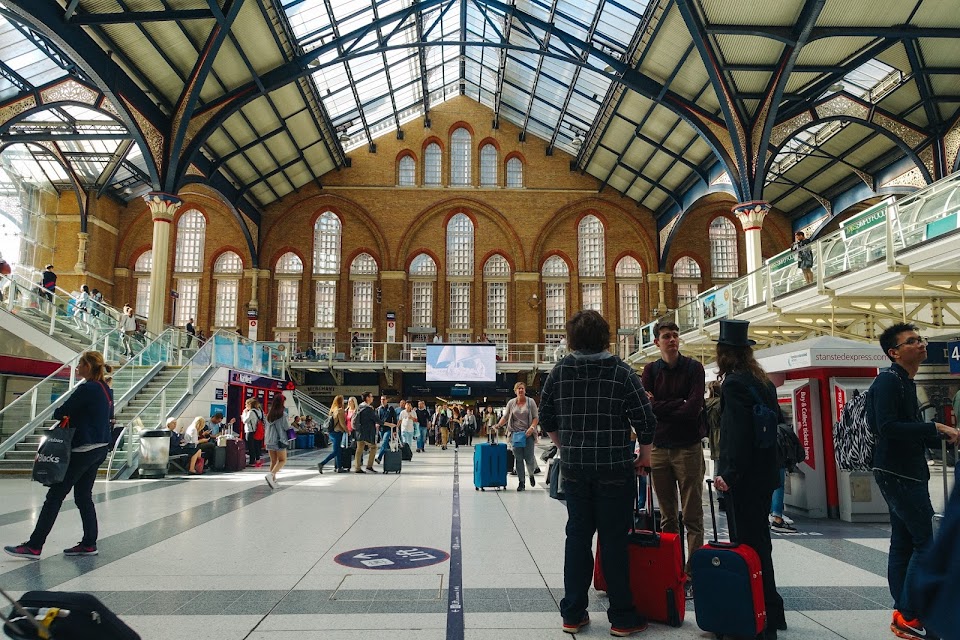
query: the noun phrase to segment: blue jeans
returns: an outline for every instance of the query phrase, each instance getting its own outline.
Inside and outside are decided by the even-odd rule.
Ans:
[[[646,508],[647,486],[648,480],[647,476],[638,476],[638,488],[637,509],[642,511]]]
[[[417,450],[423,451],[425,447],[425,442],[427,435],[427,427],[418,424],[417,431]]]
[[[894,606],[908,620],[918,617],[918,610],[911,601],[910,592],[905,586],[910,583],[915,572],[919,570],[920,559],[925,551],[931,546],[933,537],[932,526],[933,509],[927,483],[907,479],[880,471],[873,471],[879,488],[888,505],[892,532],[888,560],[888,581],[890,592],[894,600]]]
[[[784,508],[785,484],[786,469],[781,468],[779,472],[779,477],[780,479],[779,486],[773,493],[770,511],[775,517],[782,517]]]
[[[392,431],[389,430],[381,432],[381,441],[379,449],[376,457],[377,461],[381,460],[384,454],[389,448],[389,444],[392,437],[390,432]]]
[[[414,438],[414,432],[401,431],[401,435],[402,441],[412,447]]]
[[[592,547],[594,533],[599,533],[598,544],[602,550],[601,559],[610,604],[607,614],[611,624],[618,627],[632,627],[641,625],[643,619],[634,606],[630,587],[627,535],[632,523],[632,515],[636,489],[636,476],[632,470],[614,473],[565,472],[567,517],[564,565],[564,582],[565,594],[560,604],[561,615],[565,622],[579,622],[587,611],[589,587],[593,578],[594,562]]]
[[[333,451],[320,463],[321,467],[331,460],[334,460],[336,469],[340,469],[340,455],[344,433],[340,432],[333,432],[330,434],[333,445]]]

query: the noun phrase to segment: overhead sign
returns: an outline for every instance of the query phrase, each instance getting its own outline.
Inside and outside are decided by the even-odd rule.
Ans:
[[[729,285],[721,288],[701,298],[702,311],[705,324],[718,319],[727,317],[729,315],[730,307],[731,289]]]
[[[947,348],[949,356],[949,370],[950,374],[960,374],[960,341],[953,342],[949,342]]]
[[[881,224],[885,223],[887,214],[887,203],[885,202],[868,209],[860,214],[853,217],[845,221],[840,224],[843,239],[847,240],[854,236],[866,231]]]
[[[768,269],[771,273],[796,265],[796,256],[792,249],[788,249],[767,260]]]
[[[337,555],[334,559],[340,565],[358,569],[387,570],[395,570],[412,569],[441,563],[449,559],[449,554],[441,550],[427,547],[405,546],[383,546],[377,547],[355,549]]]

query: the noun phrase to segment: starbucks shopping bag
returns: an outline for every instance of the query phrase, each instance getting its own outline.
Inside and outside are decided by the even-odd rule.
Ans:
[[[72,445],[75,429],[69,427],[69,418],[65,417],[58,425],[47,431],[38,449],[31,478],[47,487],[63,481],[70,462]]]

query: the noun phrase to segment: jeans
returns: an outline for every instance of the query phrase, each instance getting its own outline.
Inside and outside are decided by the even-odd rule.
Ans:
[[[594,559],[592,548],[594,533],[598,533],[598,545],[602,551],[601,560],[609,599],[608,620],[614,626],[625,628],[639,626],[644,620],[634,606],[630,586],[627,534],[631,524],[636,479],[632,470],[610,474],[599,474],[572,472],[565,476],[566,507],[568,512],[564,560],[564,596],[559,605],[564,622],[579,622],[586,612],[588,604],[588,591],[593,577]]]
[[[638,489],[637,508],[642,511],[646,508],[646,504],[648,480],[647,476],[638,476]]]
[[[931,546],[933,538],[932,525],[933,509],[927,483],[908,479],[879,471],[873,472],[883,497],[887,503],[890,515],[891,535],[888,563],[888,584],[895,608],[908,620],[918,617],[918,610],[912,601],[910,591],[906,588],[919,568],[920,560],[925,551]]]
[[[412,448],[414,439],[414,431],[402,431],[401,434],[402,441],[407,444]]]
[[[704,484],[705,468],[702,446],[698,440],[695,444],[686,447],[668,448],[655,448],[652,453],[652,479],[657,499],[662,515],[662,532],[675,533],[679,532],[678,509],[683,508],[683,524],[686,531],[687,553],[687,563],[685,569],[690,574],[689,559],[694,551],[704,545],[703,488]]]
[[[780,481],[779,486],[773,493],[770,511],[771,514],[776,517],[782,517],[784,508],[785,482],[786,469],[781,468],[779,473]]]
[[[391,430],[381,431],[381,440],[379,449],[376,456],[377,461],[381,460],[385,452],[388,450],[391,439]]]
[[[425,442],[427,435],[427,427],[422,425],[417,427],[417,449],[422,452],[425,448]]]
[[[92,497],[92,489],[97,476],[97,471],[109,452],[108,445],[84,452],[72,452],[69,465],[63,481],[50,486],[34,530],[26,544],[33,549],[42,549],[47,537],[54,526],[63,501],[72,489],[74,493],[74,500],[80,515],[83,529],[83,537],[79,544],[86,546],[95,546],[98,538],[98,525],[95,507]]]
[[[332,442],[333,450],[320,464],[321,468],[323,466],[332,459],[335,463],[335,469],[340,469],[340,455],[344,433],[335,431],[330,434]]]
[[[773,564],[771,535],[768,518],[771,501],[771,492],[758,491],[751,488],[728,491],[727,504],[727,511],[731,540],[750,546],[757,552],[761,565],[765,605],[767,612],[767,629],[774,629],[785,623],[784,603],[777,590]]]
[[[536,450],[535,439],[528,437],[525,447],[513,447],[515,459],[516,470],[520,486],[525,486],[526,469],[530,470],[528,475],[533,476],[537,466],[535,455]]]

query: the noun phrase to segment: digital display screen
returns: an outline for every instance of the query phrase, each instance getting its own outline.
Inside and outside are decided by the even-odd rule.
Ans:
[[[496,382],[496,345],[490,344],[426,344],[426,382]]]

